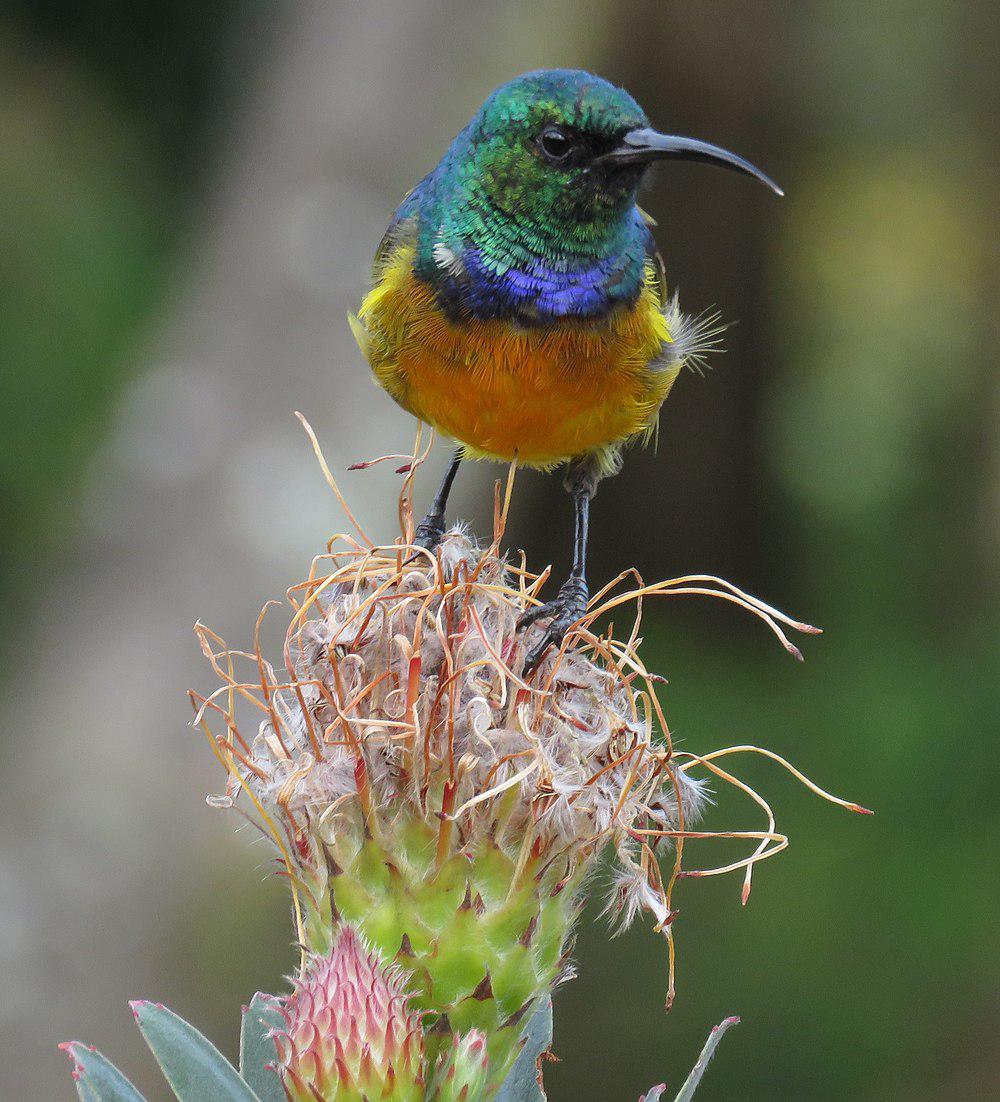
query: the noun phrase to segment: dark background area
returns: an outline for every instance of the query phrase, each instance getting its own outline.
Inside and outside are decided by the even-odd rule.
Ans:
[[[745,910],[735,877],[683,882],[678,895],[679,999],[664,1016],[665,946],[647,927],[610,942],[602,919],[583,924],[576,954],[580,977],[558,993],[551,1099],[632,1098],[658,1080],[679,1085],[712,1023],[739,1013],[698,1098],[756,1100],[993,1099],[1000,1089],[996,752],[1000,641],[997,544],[1000,485],[997,147],[999,14],[994,3],[804,1],[800,3],[294,4],[8,0],[0,9],[0,568],[3,733],[0,959],[7,982],[0,1094],[13,1100],[72,1096],[58,1041],[80,1034],[123,1065],[151,1098],[163,1097],[123,1000],[162,998],[232,1051],[239,1007],[257,989],[276,989],[292,963],[284,891],[264,876],[264,853],[202,801],[219,779],[209,753],[185,727],[187,685],[207,686],[189,627],[200,616],[232,641],[248,638],[259,603],[292,583],[339,523],[290,414],[306,411],[338,471],[357,458],[409,448],[413,426],[369,382],[344,320],[364,290],[365,265],[394,206],[496,83],[539,64],[588,67],[630,88],[658,127],[709,139],[751,157],[787,189],[782,203],[734,176],[688,165],[663,167],[645,197],[669,271],[689,311],[716,306],[733,325],[710,373],[682,377],[663,412],[657,453],[635,451],[593,504],[593,580],[600,584],[630,564],[650,579],[694,571],[717,573],[825,629],[795,664],[756,622],[721,604],[676,602],[647,608],[646,664],[670,678],[663,697],[676,740],[698,751],[751,742],[784,754],[820,784],[878,811],[870,820],[822,804],[768,762],[740,761],[740,774],[769,796],[791,849],[759,869]],[[567,564],[571,513],[556,477],[520,476],[509,539],[536,563]],[[373,530],[392,537],[395,481],[378,471],[342,480]],[[496,469],[463,473],[461,512],[485,526]],[[715,828],[749,826],[747,805],[724,796],[709,817]]]

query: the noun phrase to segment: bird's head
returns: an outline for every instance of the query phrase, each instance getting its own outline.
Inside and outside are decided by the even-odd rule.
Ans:
[[[747,161],[719,147],[692,139],[662,134],[651,128],[646,115],[630,94],[603,79],[583,71],[555,69],[523,74],[498,89],[488,98],[463,135],[465,148],[458,172],[500,214],[574,237],[590,234],[599,237],[630,211],[643,175],[654,161],[673,158],[705,161],[752,175],[780,195],[777,185]]]

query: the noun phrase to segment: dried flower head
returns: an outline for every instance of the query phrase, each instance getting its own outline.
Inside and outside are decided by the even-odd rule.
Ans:
[[[410,1007],[421,1014],[426,1079],[450,1065],[461,1037],[484,1036],[487,1091],[495,1090],[515,1057],[524,1021],[540,997],[569,973],[567,949],[587,874],[604,848],[611,848],[616,866],[608,906],[625,923],[645,909],[669,940],[673,957],[671,893],[678,877],[744,869],[744,901],[754,864],[785,846],[766,801],[715,763],[723,755],[757,748],[737,747],[702,756],[675,752],[656,695],[656,676],[646,671],[638,652],[642,597],[703,592],[741,605],[765,621],[796,656],[780,624],[815,632],[718,579],[696,575],[620,593],[629,571],[596,595],[587,616],[528,680],[522,675],[526,646],[515,625],[547,579],[505,561],[498,552],[512,480],[496,499],[494,542],[481,548],[462,530],[451,531],[435,554],[413,553],[409,488],[418,460],[414,455],[401,498],[402,541],[378,548],[357,525],[357,536],[338,537],[288,595],[294,610],[285,637],[283,669],[277,670],[261,656],[259,617],[253,652],[236,652],[199,624],[202,647],[224,684],[208,698],[194,697],[201,723],[229,774],[226,805],[243,791],[279,849],[293,889],[300,940],[307,954],[299,987],[323,986],[317,972],[342,943],[345,922],[360,931],[382,962],[406,969]],[[714,836],[690,829],[705,805],[706,787],[689,773],[694,765],[751,795],[768,817],[766,830],[718,832],[756,843],[751,856],[719,869],[684,870],[681,863],[685,839]],[[602,613],[629,603],[638,609],[627,639],[594,633],[593,623]],[[251,704],[261,719],[254,738],[241,734],[236,702]],[[661,876],[656,847],[674,843],[668,882]],[[224,717],[225,734],[214,735],[207,724],[212,713]],[[239,676],[239,663],[249,663],[253,676]],[[321,1044],[310,1032],[306,1051]]]

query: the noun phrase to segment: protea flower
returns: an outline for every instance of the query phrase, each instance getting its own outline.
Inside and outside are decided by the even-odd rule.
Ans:
[[[266,715],[252,744],[229,746],[238,782],[253,794],[282,847],[299,900],[302,945],[310,955],[329,954],[345,922],[356,928],[381,957],[409,973],[409,1005],[423,1013],[428,1080],[454,1036],[477,1030],[487,1039],[490,1089],[499,1085],[517,1053],[517,1042],[536,1001],[569,974],[567,943],[582,902],[580,889],[598,854],[610,840],[620,857],[615,896],[629,914],[652,903],[662,921],[668,917],[655,871],[635,857],[642,848],[630,828],[641,821],[669,831],[696,819],[704,798],[702,785],[670,767],[668,750],[652,743],[650,721],[627,677],[616,664],[598,664],[581,646],[549,659],[530,685],[518,673],[525,652],[515,622],[530,598],[494,551],[483,551],[457,531],[443,543],[437,558],[403,563],[399,547],[352,551],[293,591],[301,604],[290,626],[286,651],[288,677],[280,678],[264,663],[258,702]]]
[[[429,1102],[472,1102],[485,1096],[488,1081],[489,1063],[486,1039],[478,1030],[473,1030],[461,1037],[455,1035],[446,1059],[441,1062],[427,1095]]]
[[[648,586],[629,571],[596,594],[585,617],[527,679],[524,673],[525,645],[515,626],[546,580],[498,555],[506,507],[497,492],[493,543],[484,549],[458,529],[431,555],[412,548],[411,473],[401,498],[402,541],[379,548],[356,526],[359,538],[339,537],[289,595],[293,607],[280,672],[262,657],[259,616],[252,650],[236,651],[198,624],[203,649],[223,684],[207,698],[193,694],[197,721],[229,774],[226,794],[211,799],[216,806],[240,805],[274,842],[290,884],[302,957],[287,998],[256,995],[244,1009],[238,1070],[193,1027],[158,1003],[133,1002],[136,1020],[177,1098],[200,1102],[223,1097],[257,1102],[476,1102],[497,1097],[543,1102],[540,1062],[551,1040],[551,990],[572,973],[567,953],[588,875],[606,848],[614,855],[608,910],[624,924],[648,910],[670,945],[668,1004],[673,994],[673,889],[678,879],[742,871],[745,904],[754,866],[786,846],[767,801],[718,763],[726,755],[756,752],[782,764],[816,793],[859,812],[864,809],[823,792],[780,757],[754,746],[727,747],[702,755],[674,750],[651,675],[639,657],[641,599],[654,595],[712,594],[748,609],[767,623],[790,652],[801,657],[781,626],[815,632],[716,577],[692,575]],[[692,831],[708,796],[704,784],[689,774],[696,766],[751,797],[768,819],[763,830]],[[99,1052],[74,1042],[67,1044],[81,1098],[140,1099],[133,1086]],[[686,841],[713,836],[751,840],[754,852],[720,867],[689,869],[682,860]],[[598,616],[631,603],[637,611],[626,640],[593,631]],[[732,1019],[718,1027],[674,1102],[689,1102],[715,1046]],[[658,850],[673,845],[670,873],[661,873]],[[622,593],[614,587],[635,576],[635,588]],[[255,734],[243,719],[253,710]]]
[[[275,1034],[282,1083],[291,1102],[315,1102],[317,1096],[330,1102],[361,1102],[384,1098],[407,1102],[421,1102],[425,1097],[423,1078],[423,1048],[420,1015],[408,1009],[404,975],[398,967],[386,967],[348,924],[339,929],[330,954],[308,957],[281,1009],[288,1028]]]
[[[595,596],[587,615],[526,681],[523,671],[526,649],[516,624],[546,579],[509,564],[498,552],[506,507],[497,488],[493,544],[481,548],[461,528],[450,532],[434,554],[413,551],[408,475],[400,503],[403,540],[377,547],[355,523],[359,537],[338,537],[302,582],[288,591],[295,612],[286,631],[283,670],[275,670],[261,655],[259,618],[253,653],[235,652],[199,624],[202,647],[224,684],[211,698],[194,697],[200,722],[231,774],[224,805],[245,791],[281,855],[292,889],[306,973],[334,951],[346,926],[358,931],[382,965],[406,972],[406,1006],[421,1022],[424,1084],[440,1083],[461,1045],[485,1038],[483,1098],[495,1093],[515,1061],[529,1017],[571,971],[568,949],[586,878],[607,847],[616,861],[607,907],[624,925],[646,910],[671,943],[669,1001],[672,996],[672,890],[677,878],[744,869],[744,903],[754,865],[787,845],[766,802],[710,760],[749,747],[675,756],[650,675],[639,658],[639,617],[626,641],[594,634],[593,621],[605,611],[645,596],[699,593],[724,597],[763,618],[790,652],[802,658],[781,627],[816,632],[719,579],[697,574],[622,594],[609,585]],[[681,869],[683,839],[712,835],[691,831],[707,799],[705,784],[689,775],[694,764],[751,794],[769,817],[766,830],[721,832],[758,843],[750,856],[719,869]],[[257,735],[242,735],[235,700],[257,706]],[[656,850],[677,841],[672,873],[664,882]],[[207,726],[212,712],[224,715],[227,733],[219,738]],[[254,677],[242,680],[235,668],[249,659]],[[313,438],[325,475],[346,507]]]

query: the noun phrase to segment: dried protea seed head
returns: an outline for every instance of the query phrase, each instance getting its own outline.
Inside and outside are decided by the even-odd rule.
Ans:
[[[228,790],[212,802],[229,807],[245,792],[254,819],[274,840],[292,888],[298,937],[310,961],[330,955],[346,922],[362,934],[383,961],[398,963],[408,974],[409,1006],[422,1014],[424,1080],[428,1082],[454,1055],[455,1038],[486,1038],[486,1097],[496,1091],[516,1055],[522,1031],[539,999],[568,974],[567,948],[587,874],[605,847],[618,859],[607,906],[624,924],[645,909],[672,944],[672,891],[678,878],[742,870],[745,902],[754,865],[785,847],[766,801],[712,760],[750,747],[675,755],[651,675],[639,655],[641,608],[646,597],[699,594],[718,596],[762,618],[790,653],[802,657],[784,630],[815,631],[720,579],[698,574],[647,585],[631,570],[596,595],[583,618],[530,676],[524,673],[526,641],[516,624],[537,602],[546,577],[510,567],[498,554],[507,504],[495,499],[494,543],[484,551],[462,531],[452,531],[433,555],[412,546],[411,463],[400,500],[401,542],[378,548],[356,524],[307,425],[324,471],[359,537],[338,536],[289,595],[294,610],[278,670],[260,653],[261,613],[252,651],[235,651],[199,624],[202,647],[224,685],[208,698],[192,694],[200,725],[229,772]],[[715,869],[682,868],[685,840],[714,836],[692,830],[707,793],[688,771],[696,765],[752,797],[769,818],[765,829],[719,833],[757,843],[751,855]],[[595,634],[594,621],[612,610],[631,621],[627,639]],[[661,876],[657,853],[677,842],[669,878]],[[253,706],[258,733],[248,738],[240,709]],[[223,716],[223,733],[211,731],[211,718]]]
[[[251,650],[234,650],[200,623],[195,630],[222,686],[207,697],[192,693],[196,719],[228,773],[227,792],[209,801],[220,808],[238,805],[273,839],[291,888],[303,968],[290,1001],[283,1075],[291,1098],[325,1099],[310,1073],[346,1090],[374,1068],[396,1080],[381,1097],[408,1098],[399,1084],[419,1063],[424,1093],[443,1083],[490,1099],[503,1083],[533,1012],[556,983],[570,974],[567,949],[586,877],[603,849],[617,858],[607,908],[623,924],[647,910],[670,944],[667,1003],[673,998],[673,890],[679,879],[740,871],[745,904],[754,867],[786,847],[768,802],[717,760],[752,751],[779,763],[822,797],[859,812],[866,809],[825,793],[774,752],[747,745],[676,754],[657,696],[659,677],[646,669],[640,654],[642,605],[649,598],[700,594],[740,606],[766,623],[789,653],[803,657],[785,631],[819,632],[715,576],[694,574],[647,585],[630,569],[599,591],[559,648],[552,648],[532,675],[524,672],[527,641],[516,626],[548,578],[510,565],[498,554],[516,466],[512,466],[504,497],[496,485],[493,544],[483,550],[461,530],[450,532],[433,554],[413,546],[412,478],[427,453],[406,464],[399,504],[401,538],[392,546],[375,546],[353,516],[306,421],[299,414],[329,483],[358,536],[336,536],[305,579],[287,592],[294,609],[278,670],[261,654],[261,612]],[[389,1012],[393,1000],[374,996],[407,979],[392,1034],[323,1032],[333,1020],[336,956],[347,930],[350,945],[367,944],[372,1003]],[[749,796],[768,821],[757,830],[691,831],[708,796],[693,767]],[[754,847],[749,855],[716,867],[691,869],[684,860],[690,842],[714,837],[740,839]],[[629,635],[596,634],[594,623],[611,612]],[[248,737],[242,711],[252,712],[257,734]],[[669,867],[659,857],[674,846]]]
[[[253,743],[230,742],[234,772],[277,835],[301,907],[300,938],[311,953],[329,953],[341,921],[354,924],[386,960],[395,960],[409,972],[413,1004],[444,1028],[428,1029],[427,1058],[434,1067],[455,1032],[481,1031],[487,1037],[491,1090],[509,1066],[535,1000],[568,974],[567,944],[581,904],[580,887],[600,852],[611,843],[621,863],[613,900],[623,892],[626,916],[646,906],[663,922],[669,911],[649,845],[632,827],[668,833],[694,820],[705,798],[701,786],[672,764],[669,746],[653,740],[649,699],[633,686],[634,671],[592,635],[549,657],[529,682],[522,675],[526,647],[516,624],[540,583],[454,531],[434,556],[407,563],[397,547],[342,553],[293,592],[298,606],[286,639],[286,673],[280,676],[260,659],[262,725]]]
[[[385,965],[350,925],[342,925],[328,954],[310,956],[294,981],[292,993],[282,1002],[288,1028],[275,1036],[281,1078],[291,1102],[361,1102],[383,1098],[404,1101],[423,1099],[423,1048],[420,1015],[408,1008],[404,973],[398,967]]]
[[[668,827],[695,818],[703,802],[703,787],[685,772],[671,770],[665,748],[653,744],[649,711],[619,665],[596,661],[591,649],[578,646],[550,656],[530,685],[519,675],[526,648],[516,623],[531,598],[512,583],[506,563],[458,531],[446,540],[433,567],[424,559],[400,567],[397,552],[356,554],[337,570],[302,586],[311,597],[293,623],[289,646],[294,688],[275,687],[243,779],[289,826],[300,853],[304,842],[320,841],[325,852],[347,836],[380,838],[412,816],[434,829],[437,862],[489,837],[514,860],[529,846],[539,859],[559,857],[572,868],[590,858],[608,839],[625,840],[628,826],[641,817]],[[306,866],[324,856],[313,852],[304,856]]]

